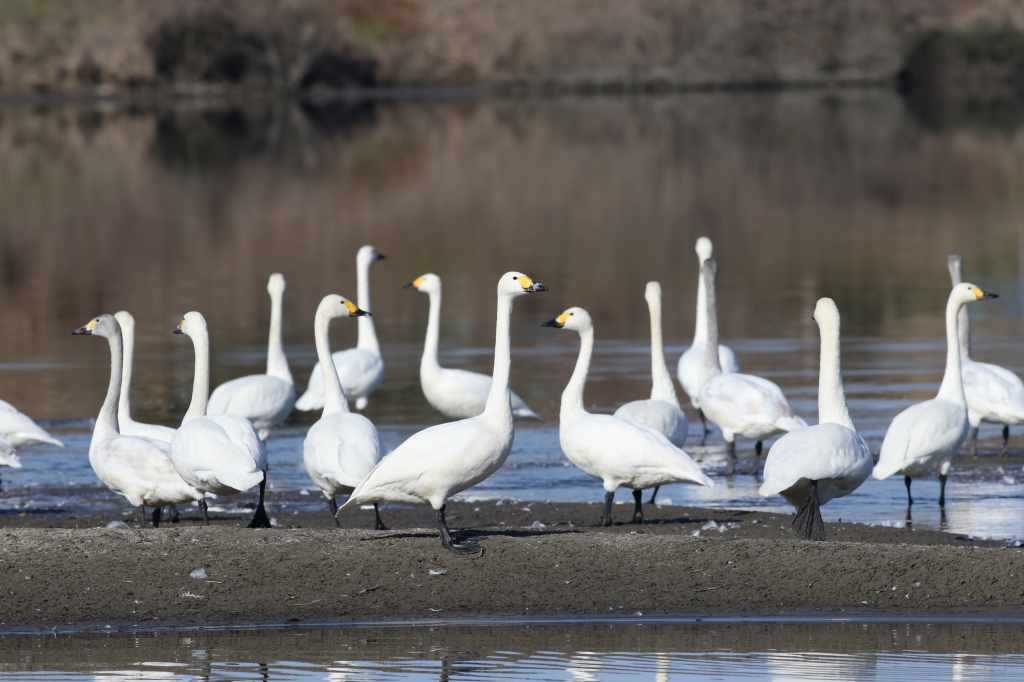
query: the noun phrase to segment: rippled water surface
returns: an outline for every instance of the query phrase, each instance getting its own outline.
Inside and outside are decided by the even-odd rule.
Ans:
[[[432,680],[526,679],[543,680],[908,680],[1006,680],[1024,675],[1019,626],[970,624],[792,623],[651,623],[525,624],[516,627],[443,625],[439,626],[208,632],[169,632],[153,634],[69,635],[0,638],[0,678],[52,680],[232,680],[239,679]]]
[[[354,252],[369,241],[390,257],[373,270],[373,309],[385,359],[385,381],[367,411],[390,449],[417,428],[440,421],[419,393],[417,367],[427,299],[400,286],[426,270],[444,277],[442,362],[489,371],[496,276],[513,267],[542,279],[551,291],[516,304],[512,384],[546,421],[521,425],[507,466],[467,495],[544,500],[597,500],[600,486],[564,462],[557,443],[558,398],[576,354],[576,338],[537,325],[570,304],[586,306],[596,320],[597,348],[586,400],[592,409],[607,411],[650,390],[644,282],[656,278],[664,284],[668,363],[672,371],[692,332],[696,271],[693,242],[701,233],[713,237],[720,262],[720,324],[746,370],[778,381],[798,412],[812,421],[816,412],[817,332],[810,315],[817,296],[832,295],[842,311],[845,384],[855,422],[876,449],[893,414],[936,391],[943,365],[942,310],[947,288],[946,255],[963,253],[967,278],[1004,295],[995,303],[974,306],[975,356],[1022,372],[1024,216],[1024,140],[1016,129],[946,128],[919,121],[898,96],[883,92],[854,92],[528,100],[416,101],[212,110],[190,105],[156,113],[102,109],[16,107],[0,111],[0,314],[0,395],[60,433],[68,448],[25,451],[23,470],[5,470],[0,512],[66,510],[88,506],[118,515],[124,504],[99,488],[86,460],[89,430],[108,381],[105,343],[68,334],[96,313],[128,308],[138,320],[135,416],[172,425],[186,409],[192,370],[191,347],[169,333],[183,311],[201,309],[211,322],[215,381],[262,370],[269,313],[264,282],[272,270],[287,275],[285,343],[301,389],[314,362],[311,313],[327,291],[355,296]],[[982,536],[1024,539],[1024,432],[1021,428],[1008,458],[961,459],[951,479],[946,529]],[[663,502],[783,509],[781,500],[757,497],[756,461],[747,459],[741,473],[709,491],[677,486],[664,490]],[[828,505],[826,517],[903,524],[903,481],[869,482],[856,494]],[[311,487],[300,465],[301,441],[312,418],[298,416],[270,442],[274,490],[294,492]],[[915,525],[939,526],[935,481],[916,482]],[[695,426],[692,450],[717,472],[720,438],[699,447]],[[356,325],[340,321],[332,329],[336,348],[353,344]],[[998,428],[984,429],[983,454],[999,450]]]

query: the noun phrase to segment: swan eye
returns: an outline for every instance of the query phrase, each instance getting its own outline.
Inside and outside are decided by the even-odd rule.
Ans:
[[[518,276],[514,275],[512,277],[513,280],[518,280]]]

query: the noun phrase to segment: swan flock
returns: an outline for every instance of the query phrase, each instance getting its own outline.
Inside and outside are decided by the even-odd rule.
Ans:
[[[441,365],[439,356],[442,296],[441,276],[423,273],[404,286],[427,297],[428,311],[419,369],[420,388],[426,401],[448,421],[417,431],[385,455],[374,423],[362,413],[383,381],[384,364],[370,301],[370,271],[385,256],[367,244],[356,255],[356,301],[334,293],[323,297],[313,313],[313,335],[317,358],[305,390],[299,396],[285,351],[284,276],[274,272],[266,283],[271,307],[265,372],[231,379],[210,392],[210,326],[198,310],[184,314],[173,331],[191,340],[194,359],[192,397],[178,427],[135,421],[131,402],[136,322],[128,311],[98,315],[72,333],[106,339],[110,358],[110,376],[89,445],[89,461],[99,481],[159,524],[163,508],[195,502],[209,523],[207,498],[256,492],[256,504],[250,527],[267,528],[273,524],[265,506],[271,478],[265,443],[294,411],[321,411],[303,439],[302,464],[334,518],[353,506],[373,505],[376,530],[386,530],[379,508],[382,503],[423,504],[432,507],[443,548],[460,554],[480,551],[473,539],[458,538],[448,525],[446,510],[449,499],[493,475],[510,456],[516,421],[541,419],[512,388],[512,312],[515,300],[548,290],[530,275],[512,270],[497,279],[493,366],[490,375]],[[935,473],[940,481],[939,505],[944,507],[946,483],[955,456],[968,440],[973,444],[982,423],[1000,424],[1007,450],[1010,427],[1024,423],[1024,383],[1009,370],[972,359],[967,306],[997,296],[961,279],[962,259],[951,255],[948,265],[952,286],[945,305],[946,366],[937,395],[900,411],[889,426],[876,459],[850,417],[841,374],[839,306],[831,298],[819,298],[812,313],[820,335],[818,421],[810,426],[793,410],[779,385],[760,376],[741,373],[735,351],[720,342],[716,286],[718,267],[710,240],[702,236],[696,243],[699,271],[693,341],[678,359],[677,377],[700,421],[702,440],[717,426],[729,457],[725,475],[733,475],[739,437],[753,442],[758,456],[766,439],[779,436],[767,451],[759,494],[784,498],[796,511],[792,527],[803,539],[825,538],[821,508],[831,500],[851,494],[869,478],[904,477],[909,511],[912,479]],[[597,322],[584,307],[569,306],[543,326],[575,333],[580,342],[576,362],[562,392],[558,420],[558,442],[568,462],[601,483],[604,494],[600,525],[611,525],[615,491],[625,487],[634,497],[633,523],[644,522],[642,492],[674,482],[712,488],[714,482],[687,446],[691,429],[666,363],[662,326],[663,291],[660,282],[650,281],[643,290],[650,321],[650,396],[626,401],[611,415],[589,411],[583,395],[594,352]],[[18,447],[62,443],[6,402],[0,401],[0,466],[19,467]],[[356,346],[331,353],[331,320],[356,319]]]

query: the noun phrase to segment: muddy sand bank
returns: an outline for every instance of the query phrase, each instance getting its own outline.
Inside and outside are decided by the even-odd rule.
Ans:
[[[367,531],[373,512],[359,511],[342,517],[344,528],[334,529],[325,513],[289,516],[273,530],[245,530],[239,518],[219,517],[208,527],[199,526],[192,515],[161,528],[102,529],[103,519],[57,516],[0,516],[0,628],[9,630],[72,626],[123,626],[216,625],[499,615],[812,614],[856,614],[1024,616],[1024,554],[1018,549],[940,532],[833,523],[826,542],[802,542],[791,536],[788,517],[768,513],[664,507],[649,512],[647,524],[597,528],[598,504],[453,503],[448,521],[484,549],[478,557],[453,556],[440,547],[429,509],[387,509],[384,516],[392,531]],[[618,506],[615,515],[625,522],[630,507]]]

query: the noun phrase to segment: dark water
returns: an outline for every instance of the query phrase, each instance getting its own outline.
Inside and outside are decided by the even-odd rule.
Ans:
[[[967,278],[1004,295],[995,304],[974,306],[975,356],[1022,371],[1024,219],[1024,140],[1015,129],[939,128],[916,119],[898,96],[878,90],[840,94],[804,93],[530,100],[435,100],[214,110],[188,105],[159,113],[100,108],[11,108],[0,110],[0,305],[5,333],[0,340],[0,396],[59,431],[70,447],[26,452],[23,471],[6,471],[1,509],[44,509],[89,504],[119,512],[122,503],[97,487],[86,460],[89,428],[106,388],[108,360],[104,343],[68,333],[99,312],[128,309],[137,316],[136,417],[173,424],[186,408],[192,371],[191,347],[169,333],[183,311],[199,308],[208,316],[213,337],[215,381],[263,370],[268,316],[266,274],[279,270],[289,278],[285,313],[287,353],[301,388],[313,363],[312,312],[323,293],[355,294],[354,253],[360,244],[371,242],[390,257],[373,271],[373,308],[385,359],[385,381],[367,410],[390,448],[415,429],[440,420],[418,392],[417,360],[426,318],[426,299],[400,285],[427,270],[444,277],[443,363],[489,371],[496,277],[511,268],[542,278],[551,291],[516,305],[512,384],[547,422],[520,428],[509,466],[468,495],[527,499],[596,500],[598,485],[564,463],[557,446],[557,403],[576,351],[576,338],[536,326],[568,305],[587,306],[596,320],[598,345],[587,396],[593,410],[610,410],[649,391],[644,282],[659,278],[665,290],[666,340],[671,372],[692,331],[696,270],[693,242],[702,233],[713,237],[720,262],[720,323],[746,370],[778,381],[800,414],[814,420],[818,335],[810,314],[817,296],[832,295],[843,313],[844,366],[853,419],[875,447],[896,411],[935,392],[943,366],[942,309],[947,289],[946,254],[963,253]],[[1015,442],[1013,458],[958,462],[951,481],[948,529],[982,536],[1024,538],[1024,449]],[[868,482],[857,494],[828,506],[830,517],[899,524],[904,516],[901,481]],[[666,502],[781,508],[780,500],[760,500],[752,461],[747,472],[706,491],[681,487],[665,490]],[[299,417],[270,444],[276,490],[309,488],[300,463],[301,441],[310,417]],[[938,525],[935,483],[920,482],[916,525]],[[334,346],[352,345],[356,326],[337,323]],[[988,427],[984,450],[997,450],[998,430]]]
[[[234,680],[238,679],[427,680],[531,679],[538,680],[884,680],[1007,680],[1024,674],[1019,625],[994,624],[709,622],[705,623],[638,623],[547,624],[395,627],[372,626],[337,629],[166,632],[162,633],[0,638],[0,678],[52,680]]]

